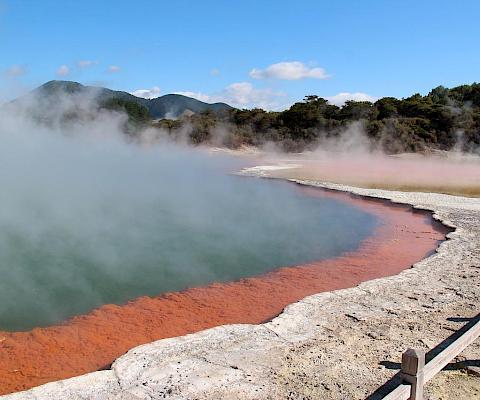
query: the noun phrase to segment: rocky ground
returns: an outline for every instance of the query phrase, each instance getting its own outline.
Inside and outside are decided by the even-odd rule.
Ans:
[[[395,384],[402,352],[408,347],[432,349],[480,312],[480,199],[425,193],[408,193],[356,188],[305,180],[300,183],[350,191],[361,195],[385,198],[434,211],[435,217],[456,229],[439,248],[435,254],[396,276],[369,281],[354,288],[315,295],[287,307],[280,316],[262,325],[233,325],[219,327],[183,337],[162,340],[132,349],[113,364],[112,369],[42,386],[29,391],[1,397],[8,400],[29,399],[271,399],[377,399],[386,394]],[[428,384],[425,397],[429,399],[480,399],[480,339],[463,352],[461,356]]]

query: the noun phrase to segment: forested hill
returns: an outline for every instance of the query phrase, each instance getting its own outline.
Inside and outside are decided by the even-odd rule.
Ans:
[[[177,118],[183,113],[187,111],[194,113],[209,111],[217,111],[230,109],[231,107],[224,103],[218,103],[210,104],[185,96],[177,94],[170,94],[151,99],[140,98],[126,92],[99,87],[85,86],[77,82],[53,80],[46,83],[17,101],[29,103],[31,105],[37,106],[38,101],[49,103],[55,103],[59,101],[76,102],[89,101],[94,99],[101,107],[105,104],[112,106],[116,103],[124,105],[128,103],[131,110],[137,105],[139,110],[144,107],[148,113],[148,117],[154,119],[170,117],[171,118]],[[43,111],[40,106],[37,110]]]
[[[316,96],[306,96],[303,102],[296,103],[287,110],[280,112],[269,112],[259,109],[246,110],[232,109],[216,114],[208,112],[191,116],[175,121],[164,120],[155,125],[168,129],[174,137],[179,128],[190,127],[190,139],[193,143],[212,142],[219,142],[214,127],[222,127],[223,133],[221,139],[224,145],[231,147],[246,145],[260,146],[268,142],[274,142],[287,151],[299,151],[315,147],[324,140],[350,134],[348,129],[354,122],[357,129],[362,129],[370,139],[371,145],[391,153],[407,151],[421,151],[427,148],[449,150],[454,147],[464,151],[478,151],[480,147],[480,84],[475,83],[448,89],[440,85],[425,96],[418,94],[402,99],[386,97],[373,103],[364,101],[348,101],[341,107],[330,104],[323,98]]]

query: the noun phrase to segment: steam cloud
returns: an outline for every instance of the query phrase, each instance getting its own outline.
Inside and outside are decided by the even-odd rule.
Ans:
[[[85,312],[106,302],[120,303],[140,295],[155,295],[163,291],[180,289],[194,283],[237,278],[279,266],[332,256],[355,247],[373,226],[371,219],[357,211],[340,210],[332,203],[318,205],[317,201],[293,194],[290,186],[229,176],[229,172],[238,170],[244,162],[173,143],[161,130],[148,129],[141,133],[139,142],[130,143],[121,129],[127,117],[120,112],[97,111],[94,92],[73,99],[71,95],[44,102],[42,111],[50,111],[47,120],[32,119],[30,114],[38,102],[9,104],[0,115],[0,268],[0,313],[1,329],[27,329],[33,326],[53,323],[72,315]],[[331,228],[329,234],[343,240],[325,241],[318,235],[323,222]],[[236,272],[226,269],[232,262],[238,264]],[[158,253],[165,268],[158,268]],[[354,220],[358,230],[349,229]],[[131,277],[137,267],[139,272],[136,278]],[[69,119],[72,114],[83,117]]]
[[[296,154],[286,154],[274,144],[270,143],[264,146],[263,162],[299,165],[302,167],[274,174],[292,178],[307,179],[373,188],[407,191],[436,192],[459,195],[480,196],[480,149],[470,148],[468,153],[462,151],[464,147],[461,141],[461,133],[453,152],[433,150],[425,153],[404,153],[393,155],[385,154],[382,150],[382,138],[378,141],[373,141],[366,133],[361,122],[351,124],[336,137],[324,137],[314,150]]]

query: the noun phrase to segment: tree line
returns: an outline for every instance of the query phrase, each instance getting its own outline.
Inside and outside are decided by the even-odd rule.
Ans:
[[[164,129],[174,138],[186,132],[189,141],[193,144],[213,144],[236,148],[243,145],[260,146],[273,142],[285,151],[296,152],[315,148],[325,140],[348,134],[347,128],[353,123],[364,131],[372,146],[391,153],[408,151],[417,152],[431,148],[449,150],[455,147],[463,151],[473,151],[480,148],[480,84],[474,83],[449,89],[442,86],[437,87],[424,96],[418,94],[405,98],[384,97],[375,102],[361,101],[348,101],[341,107],[329,103],[326,99],[314,95],[306,96],[303,101],[295,103],[288,109],[280,112],[266,111],[262,109],[233,109],[216,112],[209,111],[193,114],[186,114],[175,120],[164,119],[148,123],[154,126]],[[130,113],[136,123],[148,121],[148,111],[123,103],[114,105]]]

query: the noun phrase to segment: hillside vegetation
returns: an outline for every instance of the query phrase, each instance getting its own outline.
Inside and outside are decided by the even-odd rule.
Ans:
[[[480,152],[480,84],[463,85],[450,89],[440,86],[424,96],[417,94],[401,99],[386,97],[375,102],[359,101],[348,101],[341,107],[331,104],[325,99],[314,95],[306,96],[303,101],[293,104],[289,109],[279,112],[266,111],[261,109],[235,109],[224,103],[209,104],[181,95],[171,94],[152,99],[139,98],[128,93],[104,88],[84,86],[76,82],[60,81],[50,81],[23,97],[11,102],[7,106],[19,106],[23,113],[40,122],[48,124],[53,122],[65,125],[73,121],[93,119],[104,110],[125,113],[128,117],[122,129],[131,137],[141,139],[144,128],[160,128],[159,137],[167,134],[174,140],[185,141],[195,145],[204,144],[234,148],[242,146],[262,146],[272,143],[282,150],[292,152],[314,149],[320,145],[336,145],[339,149],[359,145],[355,138],[362,137],[361,145],[391,153],[406,152],[419,152],[431,149],[450,150],[454,149],[469,152]]]
[[[480,147],[480,84],[475,83],[448,89],[440,85],[425,96],[418,94],[402,99],[386,97],[373,103],[365,101],[348,101],[341,107],[330,104],[323,98],[316,96],[309,96],[282,112],[270,112],[260,109],[230,109],[219,113],[205,112],[175,120],[162,120],[154,125],[167,129],[175,138],[180,131],[187,129],[190,141],[195,144],[202,143],[220,144],[234,148],[243,145],[260,146],[270,142],[277,143],[284,151],[299,151],[314,148],[326,140],[334,140],[341,137],[345,141],[354,130],[362,130],[370,140],[369,145],[391,153],[410,151],[416,152],[431,148],[450,150],[454,148],[465,151],[474,151]],[[348,129],[354,123],[355,129]]]

